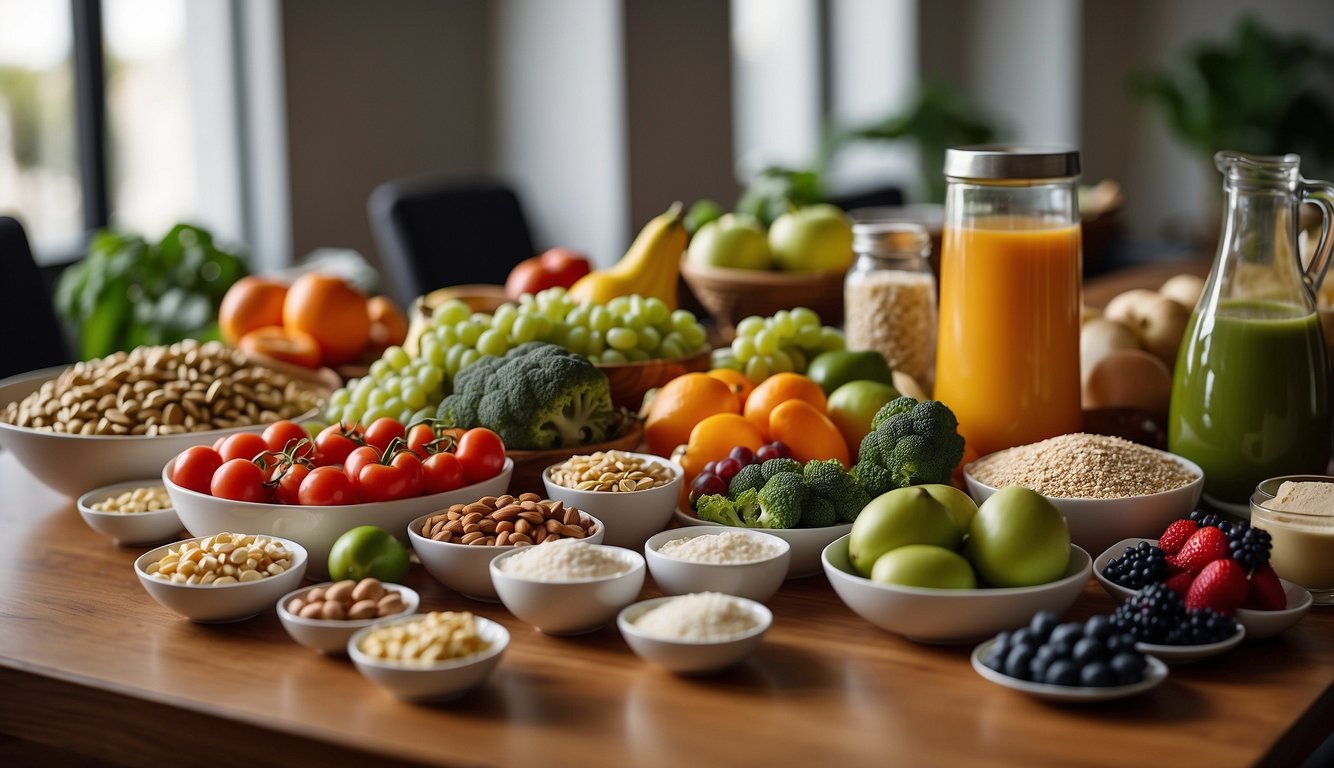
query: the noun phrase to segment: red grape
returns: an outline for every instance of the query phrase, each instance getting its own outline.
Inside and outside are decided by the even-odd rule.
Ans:
[[[773,441],[762,446],[755,454],[756,461],[763,462],[775,458],[791,458],[791,450],[786,444],[780,441]]]
[[[726,495],[728,487],[727,482],[718,476],[710,472],[703,472],[694,479],[689,497],[692,508],[700,496],[707,495]]]
[[[751,449],[742,445],[740,445],[733,448],[729,453],[729,457],[738,461],[744,467],[755,462],[755,454]]]
[[[717,461],[710,461],[706,462],[701,471],[702,474],[712,474],[716,472],[716,468],[718,463]]]
[[[742,465],[736,458],[729,457],[719,461],[714,473],[721,479],[726,482],[730,482],[735,475],[740,472]]]

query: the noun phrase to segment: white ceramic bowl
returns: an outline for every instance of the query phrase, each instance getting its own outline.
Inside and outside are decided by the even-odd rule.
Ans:
[[[488,570],[500,602],[516,617],[546,634],[571,635],[592,632],[613,620],[619,611],[637,599],[644,582],[645,570],[644,558],[633,550],[603,545],[590,545],[621,562],[627,569],[610,577],[562,581],[540,581],[507,572],[504,563],[522,552],[534,551],[532,547],[502,553],[490,561]],[[564,546],[561,542],[537,547]]]
[[[69,496],[77,496],[90,489],[131,478],[155,476],[168,461],[190,446],[212,443],[220,435],[242,432],[261,432],[267,425],[263,424],[227,429],[162,436],[87,436],[39,431],[0,422],[0,447],[12,452],[25,469],[46,485]],[[64,366],[19,375],[0,380],[0,407],[19,401],[64,370]],[[315,416],[314,410],[296,420]]]
[[[1233,617],[1244,627],[1246,639],[1255,640],[1275,636],[1296,624],[1307,612],[1313,604],[1312,596],[1305,588],[1280,578],[1286,597],[1285,609],[1273,611],[1238,608]],[[1124,601],[1137,591],[1112,582],[1104,576],[1103,570],[1111,560],[1122,555],[1127,547],[1133,547],[1144,541],[1157,545],[1158,539],[1131,538],[1116,542],[1094,560],[1094,573],[1104,590],[1119,603]]]
[[[569,488],[551,481],[551,471],[565,462],[546,468],[542,475],[547,498],[559,500],[596,517],[606,525],[605,544],[633,549],[641,548],[647,538],[663,529],[670,520],[678,502],[684,473],[680,466],[669,460],[652,454],[626,452],[630,455],[666,468],[672,473],[674,479],[666,485],[634,492],[583,491]]]
[[[304,618],[289,611],[286,606],[295,598],[301,597],[318,587],[327,588],[335,582],[326,582],[293,590],[278,600],[276,610],[283,627],[298,644],[328,655],[346,655],[349,640],[355,632],[379,621],[391,618],[415,613],[420,602],[418,592],[402,585],[385,583],[385,590],[398,592],[405,607],[401,613],[379,618],[355,620],[332,620]]]
[[[1195,475],[1195,480],[1182,487],[1161,493],[1114,499],[1079,499],[1047,497],[1066,516],[1072,542],[1091,553],[1101,552],[1113,543],[1124,538],[1157,536],[1175,519],[1187,517],[1198,504],[1203,487],[1203,471],[1197,464],[1177,455],[1160,451],[1161,456],[1177,462]],[[969,494],[980,505],[997,490],[975,479],[970,472],[973,463],[964,467],[964,476]]]
[[[437,512],[433,512],[414,519],[406,528],[412,547],[424,567],[436,580],[466,597],[480,601],[499,602],[499,597],[492,581],[489,566],[493,559],[517,548],[510,545],[471,545],[437,541],[422,535],[420,529],[426,518]],[[602,544],[604,539],[604,525],[594,517],[583,513],[594,521],[591,531],[584,540],[591,544]]]
[[[420,615],[387,619],[356,631],[348,641],[347,652],[356,668],[363,676],[385,689],[396,698],[414,702],[443,700],[457,697],[480,684],[495,668],[509,643],[510,633],[499,623],[480,617],[476,617],[479,633],[491,646],[486,650],[463,657],[421,666],[414,666],[373,658],[360,651],[359,645],[363,638],[377,627],[422,619]]]
[[[704,674],[721,670],[746,658],[759,646],[772,621],[772,613],[760,603],[742,598],[736,598],[756,619],[757,625],[746,632],[715,642],[694,642],[662,639],[642,632],[635,623],[644,613],[678,597],[670,596],[638,602],[622,610],[617,618],[617,626],[628,645],[640,657],[673,672],[683,674]]]
[[[811,576],[821,572],[821,552],[831,542],[851,532],[852,524],[840,524],[821,528],[765,529],[755,529],[780,538],[789,544],[790,552],[786,578],[798,578]],[[747,530],[700,519],[691,511],[678,508],[674,513],[677,520],[684,526],[713,526],[726,529]]]
[[[77,501],[77,507],[83,519],[92,530],[114,538],[116,544],[123,546],[133,546],[153,544],[174,540],[183,528],[174,508],[142,512],[122,513],[94,510],[92,506],[107,499],[135,489],[160,485],[160,480],[151,479],[118,483],[84,493]]]
[[[823,552],[824,570],[836,593],[850,609],[874,625],[917,642],[934,643],[955,643],[970,642],[1026,624],[1036,612],[1046,610],[1060,614],[1072,605],[1088,582],[1092,558],[1081,548],[1072,544],[1065,576],[1055,581],[1037,586],[1014,588],[934,589],[876,583],[855,573],[849,561],[848,546],[849,537],[845,536],[830,544]]]
[[[668,596],[709,591],[733,595],[761,602],[767,601],[780,587],[788,572],[791,548],[787,541],[770,533],[758,530],[730,529],[740,534],[774,545],[776,551],[772,556],[752,562],[716,564],[689,561],[661,554],[660,550],[668,541],[720,534],[719,526],[699,525],[666,530],[649,538],[644,549],[649,571],[658,587]]]
[[[197,623],[225,623],[243,620],[273,608],[278,598],[296,588],[300,583],[307,567],[308,554],[305,548],[295,541],[273,536],[293,553],[294,561],[291,567],[279,575],[266,577],[256,581],[221,585],[196,585],[178,584],[146,574],[145,567],[163,557],[170,548],[176,548],[190,541],[197,541],[205,537],[182,540],[150,550],[135,560],[134,566],[135,574],[149,595],[165,607]]]
[[[170,463],[162,469],[162,480],[186,529],[197,537],[224,531],[243,531],[284,537],[297,541],[309,550],[312,575],[317,578],[328,577],[328,555],[334,543],[344,532],[361,525],[376,525],[399,536],[409,521],[459,503],[468,503],[485,496],[504,494],[514,467],[512,459],[507,458],[500,474],[487,480],[447,492],[388,502],[329,506],[306,506],[234,501],[196,492],[172,483],[169,478]]]

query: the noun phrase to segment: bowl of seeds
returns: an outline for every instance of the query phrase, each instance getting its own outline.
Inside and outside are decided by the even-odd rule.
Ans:
[[[605,544],[639,550],[649,537],[666,527],[677,505],[684,474],[682,468],[670,460],[652,454],[610,450],[576,455],[544,469],[542,477],[548,497],[585,511],[601,520],[606,528]]]

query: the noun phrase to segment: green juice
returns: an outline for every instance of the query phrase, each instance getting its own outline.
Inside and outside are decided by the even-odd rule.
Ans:
[[[1169,419],[1169,449],[1199,464],[1205,472],[1205,493],[1219,502],[1245,505],[1258,482],[1281,474],[1324,473],[1330,458],[1330,427],[1328,369],[1318,314],[1287,303],[1232,300],[1220,302],[1214,315],[1192,314],[1176,364]]]

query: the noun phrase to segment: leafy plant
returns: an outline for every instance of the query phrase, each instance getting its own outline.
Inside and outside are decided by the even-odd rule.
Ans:
[[[55,293],[56,311],[78,339],[76,347],[84,360],[145,344],[166,344],[186,338],[218,338],[217,309],[227,289],[249,271],[241,254],[218,247],[207,230],[179,223],[154,245],[137,236],[102,230],[93,237],[87,257],[62,272]]]
[[[779,216],[793,208],[820,203],[824,198],[818,171],[788,169],[779,167],[770,167],[765,169],[747,186],[735,207],[736,212],[754,215],[767,227]]]

